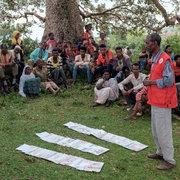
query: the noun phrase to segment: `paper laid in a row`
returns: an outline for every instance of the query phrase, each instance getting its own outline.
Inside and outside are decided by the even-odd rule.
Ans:
[[[89,160],[79,157],[65,154],[50,150],[30,145],[24,144],[19,147],[15,149],[23,152],[23,153],[40,158],[42,158],[48,160],[57,164],[65,165],[70,166],[79,170],[94,172],[100,172],[104,164],[103,162],[98,162]]]
[[[93,144],[82,140],[69,138],[70,137],[65,137],[57,135],[52,133],[50,134],[46,132],[41,132],[43,133],[37,133],[35,134],[43,140],[48,142],[57,144],[63,146],[69,147],[80,150],[81,151],[91,153],[95,155],[99,155],[108,151],[109,151],[109,149]]]
[[[142,150],[148,147],[148,146],[136,141],[128,139],[128,138],[116,135],[111,133],[107,133],[107,132],[101,129],[96,129],[85,126],[77,123],[69,122],[63,125],[71,129],[84,134],[91,135],[92,135],[102,140],[116,144],[117,144],[131,150],[138,151]]]

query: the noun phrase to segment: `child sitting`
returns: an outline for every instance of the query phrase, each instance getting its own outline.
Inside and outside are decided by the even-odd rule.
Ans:
[[[48,74],[47,67],[45,66],[43,66],[43,61],[39,59],[37,59],[36,62],[37,66],[34,68],[32,73],[37,77],[39,77],[41,79],[40,86],[42,88],[46,88],[44,89],[51,91],[54,95],[58,95],[57,94],[60,90],[58,86],[51,80],[53,79],[48,78]]]
[[[37,95],[40,91],[40,80],[39,78],[35,78],[34,74],[31,71],[31,67],[28,65],[26,65],[23,71],[22,75],[20,79],[19,89],[19,93],[22,97],[26,97],[27,94],[30,95],[31,100],[32,99],[37,98]]]
[[[73,60],[74,61],[76,56],[79,55],[79,51],[77,50],[78,48],[75,44],[72,46],[71,57]]]
[[[175,62],[173,63],[175,76],[175,81],[176,83],[180,82],[180,55],[176,55],[174,58]]]

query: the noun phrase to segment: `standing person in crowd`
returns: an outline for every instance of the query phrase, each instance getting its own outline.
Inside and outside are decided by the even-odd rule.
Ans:
[[[132,53],[130,49],[129,48],[128,46],[127,49],[127,55],[130,57]]]
[[[61,31],[60,33],[60,37],[58,41],[58,44],[59,42],[63,44],[65,39],[64,34],[65,33]]]
[[[92,23],[89,23],[88,26],[89,26],[89,30],[90,36],[94,37],[93,36],[92,27]]]
[[[59,78],[62,77],[65,88],[67,88],[67,82],[65,74],[62,67],[63,65],[63,61],[61,57],[59,56],[58,52],[58,48],[54,48],[52,52],[52,57],[49,58],[47,62],[47,65],[48,75],[50,79],[54,79],[53,80],[56,84],[57,86],[59,83]]]
[[[90,84],[90,68],[89,63],[90,65],[90,59],[91,59],[89,54],[86,54],[86,49],[85,47],[81,47],[80,50],[80,55],[77,55],[75,59],[73,73],[73,84],[75,84],[77,75],[77,73],[82,74],[82,73],[86,73],[88,78],[88,86],[85,86],[84,89],[89,89],[91,88],[89,82]]]
[[[105,69],[103,72],[103,75],[101,79],[99,79],[97,83],[95,89],[94,87],[95,97],[95,104],[94,102],[93,107],[95,107],[101,104],[105,104],[106,108],[107,107],[110,105],[110,101],[115,101],[119,96],[119,90],[118,85],[116,79],[112,78],[110,78],[110,74],[109,70]]]
[[[176,83],[180,82],[180,55],[176,55],[174,58],[175,62],[173,63],[173,67],[175,75],[175,81]]]
[[[93,46],[96,48],[96,51],[99,51],[99,46],[95,41],[93,37],[91,36],[90,38]]]
[[[143,83],[144,79],[148,76],[147,75],[140,73],[140,67],[138,63],[134,63],[132,66],[132,72],[134,72],[130,75],[128,77],[118,84],[121,91],[123,95],[127,102],[130,106],[127,110],[128,111],[132,110],[136,102],[136,96],[137,92],[141,90],[144,86]],[[133,86],[133,88],[129,89],[125,86],[127,84],[131,82]]]
[[[32,73],[36,76],[34,77],[39,77],[41,79],[40,86],[41,88],[45,88],[46,90],[50,91],[55,95],[57,95],[60,90],[58,86],[53,82],[53,80],[48,77],[48,73],[47,68],[46,66],[43,66],[43,64],[42,60],[38,59],[37,60],[37,65],[34,69],[33,67],[33,71]]]
[[[144,46],[141,53],[139,55],[138,63],[140,63],[140,72],[144,72],[143,71],[145,67],[148,62],[148,55],[146,51],[146,47]]]
[[[156,159],[160,159],[164,160],[163,163],[157,166],[157,169],[162,170],[167,170],[175,166],[174,153],[173,140],[172,138],[171,109],[177,107],[177,91],[176,89],[172,61],[169,55],[168,55],[160,49],[161,37],[158,33],[152,33],[146,37],[146,49],[154,54],[151,58],[152,65],[150,79],[146,79],[143,84],[148,87],[148,95],[147,93],[148,102],[151,106],[151,118],[152,132],[157,148],[156,153],[152,154],[148,154],[148,158]]]
[[[19,81],[22,74],[23,70],[25,66],[24,61],[22,54],[23,53],[19,53],[21,52],[21,47],[18,45],[17,44],[13,50],[11,50],[12,54],[12,56],[15,62],[18,66],[18,75],[17,80]]]
[[[48,51],[46,49],[47,45],[46,42],[42,42],[40,47],[36,48],[30,55],[30,60],[28,60],[28,65],[32,68],[36,66],[36,60],[39,59],[43,60],[45,66],[48,58]]]
[[[0,78],[2,79],[3,83],[3,85],[5,92],[8,92],[8,86],[5,75],[9,75],[13,74],[13,76],[12,87],[13,85],[16,91],[16,85],[17,87],[16,81],[18,73],[18,65],[15,63],[13,58],[12,55],[11,51],[8,50],[8,48],[7,44],[3,43],[2,45],[1,43],[0,59]]]
[[[116,56],[113,57],[113,65],[112,63],[113,67],[112,74],[113,77],[117,75],[118,72],[122,71],[123,66],[127,66],[131,71],[132,66],[131,63],[129,56],[122,53],[122,48],[120,47],[116,47]]]
[[[48,50],[49,56],[47,57],[51,57],[52,55],[52,51],[57,45],[57,43],[54,37],[54,32],[53,34],[52,32],[48,34],[49,38],[48,42],[47,40],[47,45],[46,49]]]
[[[171,57],[172,63],[174,59],[174,54],[172,50],[170,45],[166,45],[164,48],[164,51]]]
[[[35,78],[35,75],[33,74],[30,66],[26,65],[24,68],[22,75],[20,79],[19,89],[19,93],[22,97],[26,97],[26,95],[29,95],[31,99],[33,99],[37,98],[37,95],[40,91],[40,80],[39,78]]]
[[[104,33],[100,33],[100,35],[101,41],[100,39],[98,43],[100,47],[101,44],[105,44],[107,47],[107,40],[105,38],[105,34]]]
[[[72,73],[72,69],[68,55],[67,56],[66,51],[63,47],[63,45],[60,41],[57,45],[58,51],[59,56],[60,56],[63,61],[63,65],[66,65],[70,75],[72,78],[73,71]]]

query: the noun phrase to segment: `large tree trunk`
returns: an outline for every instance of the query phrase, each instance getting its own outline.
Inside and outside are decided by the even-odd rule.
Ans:
[[[60,36],[60,32],[63,31],[65,35],[65,38],[73,43],[77,43],[79,37],[83,35],[83,25],[82,20],[79,13],[78,6],[76,0],[46,0],[46,18],[44,34],[43,33],[42,41],[44,41],[48,40],[48,33],[53,32],[55,36],[56,40],[58,40]]]

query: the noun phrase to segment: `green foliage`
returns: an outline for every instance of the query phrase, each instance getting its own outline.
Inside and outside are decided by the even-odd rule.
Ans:
[[[161,48],[164,50],[165,45],[170,45],[172,50],[175,56],[176,55],[180,55],[180,35],[176,32],[174,35],[167,38],[162,41]]]

